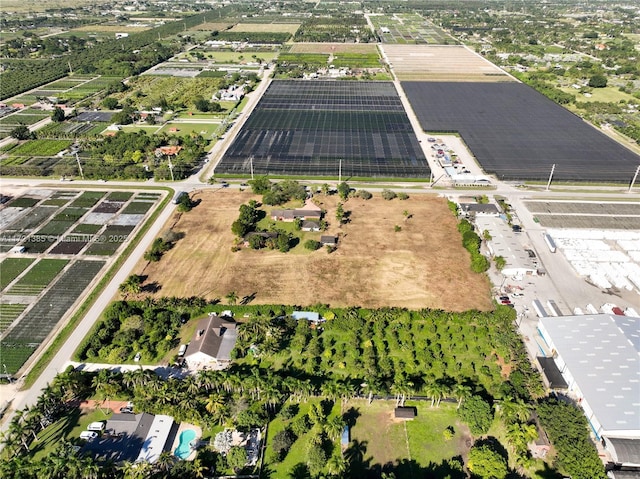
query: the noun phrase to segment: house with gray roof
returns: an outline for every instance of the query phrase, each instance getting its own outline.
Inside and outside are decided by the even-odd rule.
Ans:
[[[223,368],[229,365],[231,361],[231,352],[235,345],[237,338],[237,333],[236,324],[233,319],[227,316],[219,316],[214,313],[200,320],[188,347],[185,359],[189,369]]]

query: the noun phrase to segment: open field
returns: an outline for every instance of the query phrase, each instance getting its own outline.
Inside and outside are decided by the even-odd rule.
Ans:
[[[280,24],[276,23],[261,23],[257,24],[249,23],[238,23],[232,27],[229,31],[234,32],[277,32],[294,34],[299,27],[299,24],[288,24],[284,23]]]
[[[122,32],[138,32],[147,30],[153,27],[149,26],[143,26],[121,25],[86,25],[70,30],[73,32],[107,32],[111,33]]]
[[[399,80],[440,81],[510,82],[515,81],[502,70],[479,55],[462,46],[405,45],[384,44],[382,48],[393,68],[395,74]]]
[[[230,230],[232,222],[237,219],[239,205],[255,197],[250,192],[225,191],[195,193],[193,199],[202,202],[188,214],[177,214],[165,228],[186,234],[158,263],[139,262],[136,273],[148,276],[146,282],[159,284],[158,296],[202,296],[209,299],[222,297],[232,290],[240,297],[256,293],[256,303],[309,305],[323,302],[334,306],[359,305],[369,307],[394,306],[412,308],[425,307],[458,311],[473,309],[488,310],[492,308],[487,278],[471,272],[469,254],[463,249],[456,227],[456,220],[448,209],[444,199],[429,195],[415,195],[405,201],[384,201],[377,195],[371,200],[350,199],[343,208],[351,212],[350,223],[339,229],[334,219],[337,197],[317,196],[328,213],[329,234],[342,233],[338,249],[330,255],[324,249],[312,253],[286,254],[274,251],[243,250],[235,253],[230,252],[235,237]],[[406,209],[413,217],[405,221],[403,213]],[[395,225],[401,225],[401,232],[394,232]]]
[[[383,43],[388,44],[454,44],[458,41],[449,35],[419,14],[415,13],[400,13],[391,15],[372,15],[369,17],[374,26],[376,31],[381,38]]]
[[[405,405],[417,407],[417,415],[414,420],[405,422],[394,418],[395,401],[387,401],[377,400],[368,405],[366,400],[352,400],[347,405],[347,409],[352,408],[358,412],[356,422],[351,431],[351,440],[362,445],[365,450],[364,457],[368,459],[368,466],[404,463],[407,468],[416,470],[404,470],[403,466],[399,467],[396,473],[398,478],[409,477],[422,477],[412,475],[432,464],[439,464],[444,460],[460,455],[466,455],[471,437],[467,427],[456,418],[456,404],[442,402],[438,408],[430,408],[430,402],[418,401]],[[445,442],[443,434],[445,429],[451,425],[456,433],[451,440]],[[410,460],[418,464],[405,464]]]
[[[338,43],[294,43],[289,50],[290,53],[316,53],[331,54],[348,53],[369,54],[378,52],[376,44]]]

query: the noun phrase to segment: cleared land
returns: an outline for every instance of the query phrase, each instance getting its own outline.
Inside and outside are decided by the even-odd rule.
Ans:
[[[156,296],[202,296],[209,299],[221,298],[233,290],[240,297],[256,293],[255,303],[305,305],[325,303],[335,306],[359,305],[369,307],[394,306],[412,308],[426,307],[457,311],[473,309],[488,310],[492,308],[487,278],[471,272],[469,253],[463,249],[454,218],[448,209],[444,199],[429,195],[415,195],[405,201],[383,201],[377,193],[372,200],[350,199],[343,208],[351,212],[349,224],[338,228],[334,219],[337,196],[328,197],[318,196],[330,222],[329,234],[343,233],[338,248],[332,255],[323,250],[310,253],[300,247],[286,254],[273,251],[256,251],[245,249],[235,253],[230,252],[235,237],[231,232],[231,223],[237,219],[239,205],[251,199],[260,199],[248,192],[220,191],[195,193],[194,199],[203,201],[188,214],[177,214],[165,228],[185,233],[185,237],[157,263],[140,262],[135,271],[148,277],[144,283],[159,286]],[[413,216],[405,221],[404,210]],[[395,225],[401,226],[401,231],[394,232]]]
[[[322,53],[326,54],[349,53],[369,54],[378,52],[376,44],[334,43],[296,43],[291,46],[289,53]]]
[[[515,80],[502,70],[479,55],[462,46],[393,45],[383,44],[382,48],[393,68],[394,73],[399,80],[440,81],[457,82],[461,81],[488,82],[511,82]]]
[[[262,24],[242,23],[238,23],[228,31],[235,32],[268,32],[289,33],[294,34],[297,30],[299,28],[299,24],[280,24],[276,23]]]

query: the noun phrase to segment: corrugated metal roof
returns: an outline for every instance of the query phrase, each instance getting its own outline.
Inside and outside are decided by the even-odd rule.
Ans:
[[[561,357],[604,430],[602,433],[606,435],[606,431],[640,431],[640,318],[602,314],[587,315],[541,318],[540,322],[553,342],[552,346]]]

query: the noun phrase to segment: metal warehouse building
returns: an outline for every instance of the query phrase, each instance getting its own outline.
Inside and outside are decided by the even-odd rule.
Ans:
[[[539,332],[553,354],[554,360],[568,386],[568,390],[581,406],[596,437],[603,442],[617,463],[635,463],[640,452],[640,318],[607,314],[588,315],[540,318]]]

